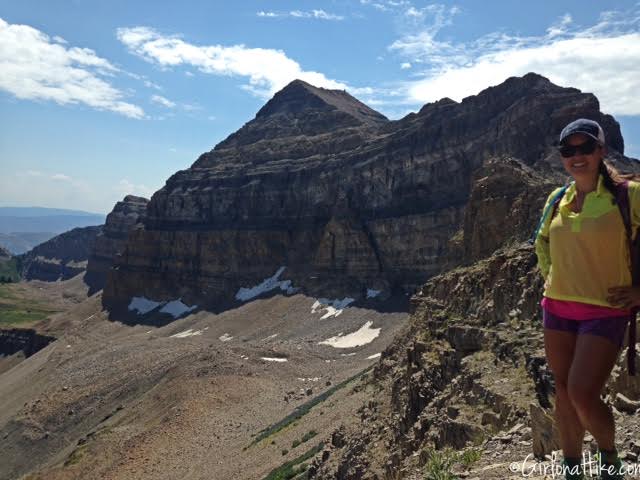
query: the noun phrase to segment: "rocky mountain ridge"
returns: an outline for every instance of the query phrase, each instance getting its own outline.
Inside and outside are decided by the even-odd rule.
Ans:
[[[491,159],[515,158],[528,167],[553,175],[558,154],[551,148],[561,128],[578,115],[596,119],[604,126],[612,153],[623,160],[624,144],[617,121],[599,111],[598,99],[575,89],[558,87],[539,75],[529,74],[488,89],[459,103],[447,99],[428,105],[398,121],[389,121],[343,92],[329,92],[296,80],[282,90],[247,124],[196,161],[191,168],[175,173],[149,201],[143,227],[133,232],[106,283],[103,300],[108,309],[124,309],[135,296],[157,301],[180,297],[188,304],[210,309],[233,302],[234,293],[243,286],[273,275],[280,267],[287,267],[283,277],[309,293],[329,297],[344,294],[362,300],[370,287],[384,292],[381,300],[395,292],[410,293],[430,277],[460,263],[458,245],[450,240],[463,226],[472,189],[474,173]],[[519,225],[533,225],[540,205],[534,204]],[[491,250],[487,246],[483,252],[470,253],[468,261]],[[525,231],[513,229],[519,239],[527,237]]]
[[[509,479],[503,463],[532,452],[541,455],[557,448],[550,414],[553,386],[544,360],[537,308],[541,285],[532,248],[520,243],[530,235],[546,195],[563,180],[552,144],[563,124],[577,116],[597,118],[606,129],[614,163],[630,167],[616,120],[601,113],[594,96],[558,87],[536,74],[512,79],[458,103],[444,98],[398,121],[388,121],[343,92],[330,92],[296,81],[280,92],[244,127],[198,159],[191,168],[174,174],[149,202],[129,197],[115,207],[91,271],[106,276],[105,290],[33,327],[37,333],[57,338],[28,359],[13,334],[8,345],[21,349],[0,362],[0,435],[9,447],[0,451],[0,478],[68,479],[75,478],[264,478],[273,469],[314,457],[309,473],[316,478],[423,478],[427,449],[482,447],[481,467],[462,475],[474,479]],[[640,391],[618,369],[607,392],[622,417],[632,411]],[[619,435],[626,452],[634,453],[633,417],[629,414]],[[408,325],[406,310],[389,302],[417,288]]]
[[[88,259],[98,235],[102,230],[102,225],[98,226],[79,227],[63,233],[35,247],[28,252],[17,257],[21,277],[27,280],[41,280],[48,281],[65,280],[81,273],[86,269]]]
[[[460,478],[500,480],[527,477],[542,480],[552,479],[551,475],[533,474],[561,459],[558,434],[553,417],[555,385],[545,357],[539,304],[542,292],[542,279],[536,268],[536,258],[532,246],[525,243],[501,249],[489,257],[467,267],[458,268],[431,279],[412,299],[414,309],[407,328],[382,354],[380,362],[359,388],[374,388],[375,394],[360,407],[359,423],[337,427],[325,448],[312,462],[310,478],[347,480],[395,478],[422,479],[429,468],[429,459],[432,452],[456,451],[476,454],[477,458],[473,466],[456,464],[451,467]],[[635,416],[640,406],[640,379],[629,376],[626,367],[626,340],[604,394],[616,418],[616,443],[624,461],[634,463],[640,454],[640,433]],[[585,439],[585,452],[595,453],[597,445],[588,433]],[[524,471],[513,470],[513,462]]]
[[[123,251],[130,231],[137,226],[145,215],[148,199],[128,194],[122,201],[117,202],[112,211],[107,215],[105,223],[101,231],[97,236],[87,263],[87,267],[84,280],[90,287],[90,294],[102,289],[106,280],[107,272],[113,265],[116,258]]]

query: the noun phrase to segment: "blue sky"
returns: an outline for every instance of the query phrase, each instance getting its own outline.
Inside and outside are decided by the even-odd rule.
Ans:
[[[511,76],[537,71],[560,85],[576,87],[597,94],[603,111],[613,114],[621,124],[629,155],[640,158],[640,4],[636,1],[489,2],[467,1],[434,3],[409,0],[259,1],[60,1],[0,1],[0,159],[2,166],[0,205],[59,207],[106,213],[128,193],[150,197],[175,171],[189,167],[197,157],[246,123],[272,95],[296,77],[318,86],[344,89],[393,120],[444,96],[459,100]]]

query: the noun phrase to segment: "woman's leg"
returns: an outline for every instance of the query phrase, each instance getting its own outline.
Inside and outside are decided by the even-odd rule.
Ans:
[[[594,437],[600,449],[613,450],[615,442],[615,427],[612,412],[602,400],[600,396],[615,363],[619,352],[618,346],[609,339],[602,336],[584,333],[579,335],[575,347],[574,358],[569,373],[568,390],[571,401],[582,423]]]
[[[585,433],[585,429],[570,399],[568,390],[569,380],[569,374],[573,360],[577,338],[577,334],[572,332],[545,328],[544,333],[545,350],[548,363],[554,376],[556,393],[555,398],[555,419],[560,435],[560,442],[564,457],[582,458],[582,445]]]

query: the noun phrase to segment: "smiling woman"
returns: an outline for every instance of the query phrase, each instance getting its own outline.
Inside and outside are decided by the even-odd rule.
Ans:
[[[599,461],[605,467],[621,465],[614,443],[614,419],[608,406],[599,397],[621,349],[627,324],[635,326],[635,312],[640,303],[640,287],[632,286],[632,273],[629,268],[630,232],[636,231],[640,223],[640,183],[625,181],[603,161],[606,154],[604,133],[598,122],[579,118],[565,127],[560,136],[560,152],[564,168],[574,181],[564,190],[558,189],[549,196],[545,211],[552,207],[553,213],[545,222],[536,239],[536,251],[541,272],[545,279],[544,297],[542,301],[545,348],[547,359],[554,376],[556,388],[555,414],[567,471],[565,479],[581,479],[585,476],[579,471],[585,430],[589,430],[599,444]],[[602,479],[621,479],[621,475],[603,472]]]

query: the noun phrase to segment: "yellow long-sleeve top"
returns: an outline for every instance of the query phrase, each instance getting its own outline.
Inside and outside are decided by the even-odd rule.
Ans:
[[[556,214],[553,218],[549,215],[539,232],[535,242],[535,248],[541,273],[546,280],[544,296],[553,299],[579,302],[616,308],[606,300],[609,288],[620,286],[631,286],[631,280],[629,250],[624,224],[618,207],[614,202],[614,196],[605,188],[601,174],[596,189],[586,195],[581,212],[577,213],[570,211],[569,206],[576,194],[575,183],[569,186],[559,204]],[[635,232],[640,222],[640,183],[630,180],[628,190],[632,231]],[[545,208],[560,189],[558,188],[548,197]]]

